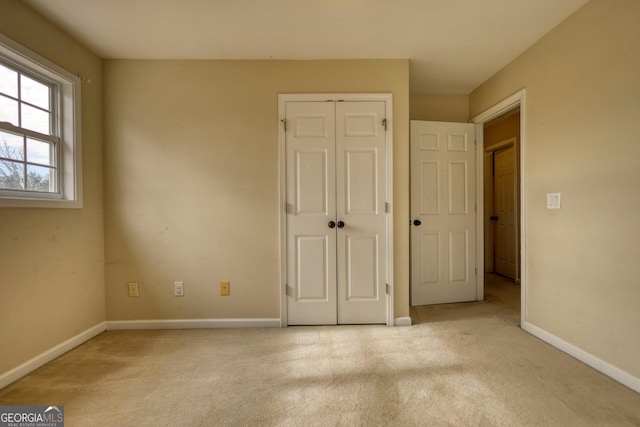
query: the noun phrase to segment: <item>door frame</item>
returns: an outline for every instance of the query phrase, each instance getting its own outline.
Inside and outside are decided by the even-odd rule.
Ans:
[[[484,150],[483,129],[485,123],[515,108],[520,107],[519,162],[520,190],[520,204],[519,208],[520,222],[520,243],[521,311],[520,327],[525,328],[527,315],[526,304],[526,266],[526,194],[525,190],[526,186],[525,160],[526,146],[526,89],[523,89],[487,109],[478,115],[470,119],[470,122],[476,124],[476,137],[478,149],[481,154]],[[477,179],[478,191],[477,195],[478,211],[477,219],[478,223],[478,240],[477,244],[478,258],[484,261],[484,180],[483,171],[484,155],[478,155]],[[479,274],[478,279],[478,293],[484,296],[484,285],[483,274]]]
[[[286,292],[287,280],[287,258],[286,195],[286,144],[284,126],[286,102],[296,101],[301,102],[358,101],[385,101],[386,127],[386,168],[387,172],[386,183],[387,202],[386,225],[387,251],[386,255],[387,269],[387,319],[386,323],[389,327],[394,325],[394,294],[393,219],[393,98],[391,93],[373,93],[353,94],[325,93],[323,94],[278,94],[278,158],[279,200],[278,210],[279,220],[279,253],[280,261],[279,265],[280,289],[280,327],[287,327],[288,323],[287,314],[287,296]]]

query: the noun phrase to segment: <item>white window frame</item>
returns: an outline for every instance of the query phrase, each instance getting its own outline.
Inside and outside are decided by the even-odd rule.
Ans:
[[[57,87],[57,99],[56,112],[59,116],[54,118],[59,134],[59,143],[57,149],[58,184],[57,193],[0,190],[0,207],[83,208],[82,174],[81,119],[81,107],[80,103],[81,79],[75,75],[0,33],[0,56],[2,60],[52,83]],[[15,127],[2,123],[0,130],[11,131],[15,132]]]

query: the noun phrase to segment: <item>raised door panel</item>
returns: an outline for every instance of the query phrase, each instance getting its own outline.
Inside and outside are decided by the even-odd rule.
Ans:
[[[468,161],[450,161],[448,164],[447,196],[449,209],[449,214],[466,215],[469,211],[470,198],[468,184],[469,184],[468,167]]]
[[[466,284],[469,280],[469,266],[468,262],[469,252],[470,249],[468,243],[468,230],[463,231],[449,231],[449,251],[448,255],[449,273],[449,281],[452,283],[457,283]]]
[[[326,149],[314,150],[307,150],[301,149],[296,151],[295,156],[295,213],[298,215],[328,215],[327,184],[328,183],[327,170],[328,162]]]
[[[420,161],[419,166],[419,192],[420,196],[419,211],[420,215],[436,215],[440,214],[440,164],[438,160],[433,161]]]
[[[378,214],[379,199],[379,193],[377,172],[378,166],[378,156],[377,149],[374,148],[370,149],[355,149],[345,150],[345,172],[346,178],[344,195],[345,201],[345,213],[348,215],[369,214],[374,215]]]
[[[439,233],[435,232],[420,232],[418,238],[420,239],[421,263],[424,267],[420,271],[419,283],[423,285],[436,284],[440,281],[440,253],[441,253]]]
[[[327,302],[329,298],[329,276],[334,273],[329,271],[328,246],[326,236],[297,236],[296,241],[296,256],[295,260],[296,280],[295,298],[296,302]]]
[[[378,272],[379,268],[378,249],[378,240],[377,236],[345,236],[346,268],[346,299],[349,301],[376,301],[379,297],[379,283]]]

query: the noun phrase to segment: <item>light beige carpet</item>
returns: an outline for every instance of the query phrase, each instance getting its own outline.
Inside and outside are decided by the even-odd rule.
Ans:
[[[0,391],[0,405],[65,405],[66,426],[244,426],[255,425],[322,426],[340,425],[455,426],[640,426],[640,395],[524,332],[517,326],[519,289],[515,284],[489,277],[486,302],[413,308],[414,326],[391,328],[383,326],[296,327],[281,329],[187,330],[175,331],[108,331]]]

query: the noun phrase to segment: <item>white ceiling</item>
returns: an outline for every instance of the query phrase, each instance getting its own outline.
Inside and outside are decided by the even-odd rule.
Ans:
[[[469,93],[585,3],[588,0],[24,0],[31,6],[83,42],[99,56],[105,58],[163,59],[323,59],[410,58],[410,89],[412,93]]]

